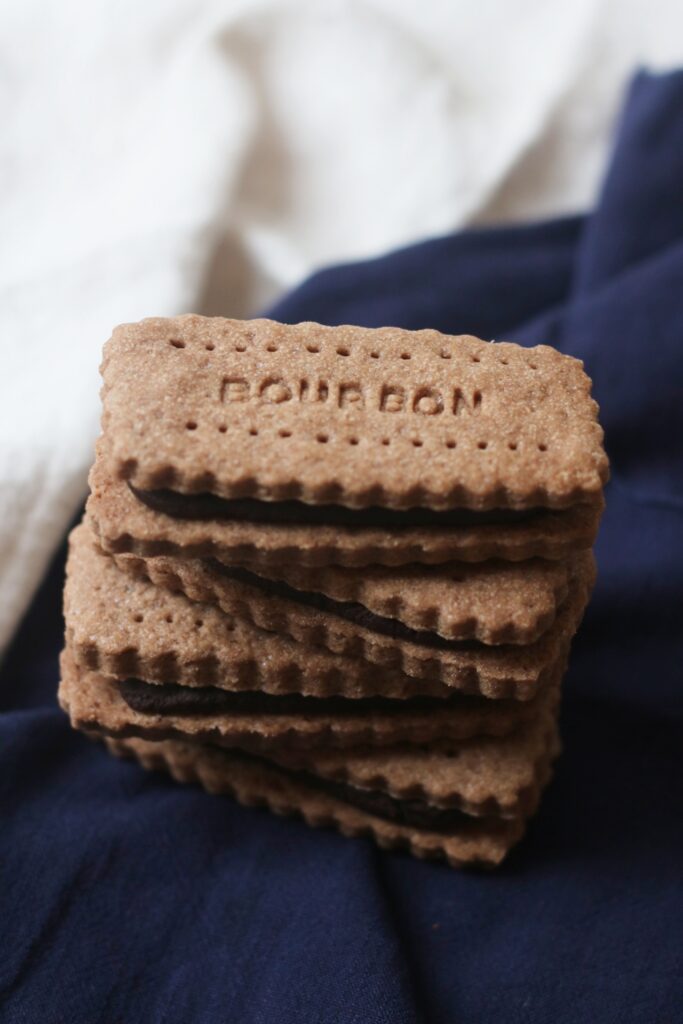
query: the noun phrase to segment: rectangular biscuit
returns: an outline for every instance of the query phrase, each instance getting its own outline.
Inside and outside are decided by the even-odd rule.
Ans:
[[[112,474],[144,491],[173,490],[177,495],[210,494],[216,498],[269,504],[300,503],[299,513],[320,521],[306,506],[429,510],[560,509],[597,500],[609,473],[590,383],[580,362],[544,345],[529,350],[510,343],[491,344],[469,336],[446,336],[431,330],[413,332],[392,328],[325,327],[311,322],[290,326],[263,320],[245,322],[192,315],[170,319],[154,318],[118,327],[105,347],[102,368],[103,422]]]
[[[488,561],[473,563],[447,563],[437,566],[412,565],[401,567],[368,566],[360,571],[332,565],[314,568],[296,565],[275,567],[259,572],[249,565],[239,566],[216,564],[216,568],[230,578],[252,584],[268,595],[288,597],[330,610],[377,629],[395,633],[397,623],[407,628],[398,632],[434,633],[445,639],[461,641],[475,640],[485,644],[531,644],[551,627],[569,592],[569,582],[582,556],[576,555],[561,561],[534,559],[523,562]]]
[[[331,736],[336,743],[397,741],[409,735],[417,742],[445,730],[449,735],[504,734],[535,715],[540,696],[528,701],[490,700],[461,694],[444,684],[416,680],[391,670],[380,670],[364,661],[337,656],[322,649],[309,649],[293,641],[231,619],[214,606],[195,604],[185,597],[123,573],[97,548],[84,525],[71,533],[65,593],[66,640],[78,668],[126,681],[140,680],[158,684],[160,691],[177,685],[197,692],[202,705],[226,692],[244,695],[247,699],[227,703],[243,733],[244,710],[259,711],[282,736],[286,734],[294,714],[306,717],[305,737]],[[547,682],[557,686],[564,666],[560,663]],[[198,706],[185,694],[184,706]]]
[[[134,495],[126,481],[117,478],[111,467],[108,435],[98,442],[96,460],[90,474],[91,492],[87,507],[102,548],[114,553],[130,552],[146,556],[173,554],[184,557],[217,557],[229,563],[245,563],[266,568],[286,564],[317,566],[336,564],[345,566],[435,564],[452,561],[475,562],[493,558],[517,561],[538,557],[559,560],[594,543],[604,505],[602,497],[561,511],[548,509],[502,521],[484,522],[476,521],[455,526],[425,525],[391,529],[386,521],[369,526],[319,525],[241,520],[178,518],[147,506]]]
[[[255,702],[231,701],[225,691],[178,687],[173,684],[152,684],[131,680],[118,680],[78,666],[68,645],[61,659],[60,700],[76,728],[122,737],[132,735],[154,740],[181,739],[256,750],[285,746],[289,749],[372,747],[422,744],[438,740],[461,741],[476,736],[504,737],[546,716],[557,704],[564,663],[557,664],[552,681],[530,702],[489,701],[475,698],[448,700],[409,700],[388,702],[356,701],[270,697]]]
[[[433,631],[447,639],[462,640],[474,639],[491,644],[511,643],[526,644],[534,641],[549,628],[567,595],[571,561],[576,562],[576,556],[563,560],[532,559],[523,563],[495,561],[468,563],[447,563],[437,566],[366,566],[362,572],[334,565],[313,568],[293,565],[272,566],[260,571],[248,564],[238,567],[217,561],[216,569],[235,576],[255,575],[254,584],[267,587],[275,580],[300,592],[320,594],[377,616],[398,621],[412,629]]]
[[[322,609],[291,597],[274,596],[249,583],[228,577],[223,570],[207,560],[158,557],[148,559],[131,555],[114,556],[117,566],[139,578],[148,579],[158,586],[181,591],[194,601],[215,604],[228,614],[265,630],[288,636],[313,650],[323,648],[337,654],[359,659],[424,680],[439,682],[466,692],[476,692],[495,699],[510,697],[528,700],[547,679],[550,669],[566,651],[583,615],[595,578],[595,564],[591,552],[583,552],[573,564],[569,594],[550,629],[533,644],[488,646],[474,641],[448,641],[430,638],[429,642],[385,633],[348,621],[328,608]]]
[[[376,696],[396,698],[452,696],[453,690],[442,683],[417,680],[395,670],[378,668],[361,659],[336,655],[322,648],[310,649],[285,636],[265,631],[228,615],[212,604],[200,604],[142,578],[132,578],[118,568],[114,560],[100,551],[86,524],[75,528],[70,537],[64,603],[67,641],[81,666],[111,676],[198,687],[213,686],[235,691],[258,690],[268,694],[301,694],[314,697],[343,697],[351,699]]]
[[[107,745],[111,752],[120,756],[135,757],[147,770],[165,770],[181,783],[198,783],[209,793],[230,795],[246,806],[265,806],[279,815],[299,814],[312,827],[332,826],[348,837],[370,836],[381,848],[407,850],[417,857],[444,859],[453,867],[473,865],[492,867],[500,863],[523,834],[525,821],[523,817],[504,819],[481,817],[463,818],[459,829],[448,834],[396,823],[367,812],[306,783],[299,777],[286,774],[273,763],[246,760],[238,753],[204,745],[174,741],[154,742],[138,739],[108,740]],[[537,770],[536,791],[530,803],[535,805],[550,776],[552,761],[560,746],[555,739]]]
[[[420,743],[400,742],[387,746],[360,746],[341,749],[328,748],[326,736],[324,745],[289,743],[290,737],[270,730],[264,716],[249,727],[249,716],[227,716],[209,725],[199,717],[177,718],[139,714],[125,704],[113,681],[93,673],[78,672],[67,648],[60,659],[61,675],[59,701],[75,729],[116,738],[134,737],[159,741],[170,739],[203,743],[257,753],[286,768],[306,770],[320,778],[343,782],[365,790],[379,789],[396,799],[421,799],[437,808],[457,808],[472,816],[517,817],[528,812],[535,786],[536,770],[548,750],[549,737],[555,734],[557,702],[556,693],[538,705],[536,715],[514,732],[502,737],[478,736],[460,738],[447,735]],[[298,727],[304,735],[307,725],[302,716],[297,724],[293,715],[291,733]]]
[[[556,704],[539,708],[539,713],[521,728],[504,737],[473,737],[463,740],[439,740],[423,744],[398,744],[388,748],[374,747],[355,747],[347,750],[273,748],[266,755],[283,767],[304,770],[316,776],[365,790],[381,790],[397,800],[419,799],[436,808],[457,808],[471,816],[513,818],[527,815],[534,807],[538,770],[557,739]]]

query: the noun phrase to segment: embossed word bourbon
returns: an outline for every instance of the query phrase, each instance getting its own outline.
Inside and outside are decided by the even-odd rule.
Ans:
[[[330,382],[324,379],[291,381],[281,377],[267,376],[253,382],[242,376],[224,377],[220,387],[220,401],[226,404],[237,403],[280,404],[289,402],[331,405],[340,408],[354,407],[372,409],[388,413],[409,413],[423,416],[476,414],[482,409],[483,395],[478,389],[464,389],[459,387],[439,388],[428,385],[405,386],[397,384],[364,385],[357,382]]]

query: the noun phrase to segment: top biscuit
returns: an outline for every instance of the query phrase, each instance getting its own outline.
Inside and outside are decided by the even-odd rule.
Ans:
[[[527,349],[508,343],[487,343],[470,336],[447,336],[431,330],[413,332],[392,328],[325,327],[310,322],[289,326],[265,320],[241,321],[192,315],[168,319],[154,318],[118,327],[104,349],[103,423],[113,473],[143,490],[169,489],[183,493],[209,492],[221,497],[343,505],[350,508],[509,509],[560,508],[596,500],[609,473],[590,383],[581,363],[546,346]]]

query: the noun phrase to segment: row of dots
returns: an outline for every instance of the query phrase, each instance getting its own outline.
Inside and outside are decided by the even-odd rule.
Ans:
[[[139,612],[133,614],[130,619],[137,624],[141,624],[145,619],[145,615]],[[229,631],[234,631],[235,625],[227,616],[222,626]],[[174,617],[173,614],[169,613],[163,616],[163,621],[171,625],[174,621]],[[194,622],[194,628],[201,629],[205,625],[204,620],[198,617]]]
[[[278,438],[285,439],[294,436],[291,430],[281,429],[277,433]],[[329,435],[324,433],[318,433],[315,438],[318,443],[325,444],[330,440]],[[346,438],[347,443],[353,446],[360,444],[360,439],[354,435]],[[196,421],[188,421],[185,426],[188,431],[195,431],[198,425]],[[482,440],[476,443],[479,450],[485,450],[490,446],[488,441]],[[449,439],[444,442],[446,448],[455,449],[458,443],[454,440]],[[424,443],[421,439],[415,438],[410,443],[417,448],[422,447]],[[256,437],[260,434],[257,428],[252,427],[248,429],[249,436]],[[507,448],[512,451],[518,450],[518,444],[514,442],[507,442]],[[549,447],[544,443],[537,444],[537,451],[546,452]],[[227,433],[227,424],[219,424],[217,430],[221,433]],[[388,446],[392,443],[391,439],[385,437],[379,441],[384,446]]]
[[[316,343],[307,343],[306,350],[312,354],[319,354],[322,350],[321,345]],[[350,348],[343,346],[338,346],[335,353],[341,357],[347,357],[351,355]],[[459,355],[443,348],[439,354],[442,359],[447,360]],[[233,347],[235,352],[242,353],[247,351],[247,344],[238,341]],[[186,347],[186,343],[179,339],[173,339],[169,342],[174,348],[182,349]],[[375,349],[364,352],[368,357],[374,359],[381,359],[381,353]],[[265,346],[266,351],[273,353],[279,351],[279,346],[271,342]],[[409,352],[400,352],[399,359],[406,361],[410,360],[413,355]],[[504,356],[496,360],[502,365],[508,365],[510,360]],[[214,343],[209,342],[203,347],[208,351],[213,351],[216,347]],[[472,355],[470,361],[476,364],[482,361],[480,356]],[[536,370],[538,364],[531,362],[527,362],[528,369]]]

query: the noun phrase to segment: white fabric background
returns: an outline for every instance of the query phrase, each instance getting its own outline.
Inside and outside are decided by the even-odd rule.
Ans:
[[[637,63],[663,68],[683,61],[683,7],[675,0],[305,0],[298,2],[215,0],[0,0],[0,648],[7,642],[84,492],[99,415],[97,365],[102,344],[116,322],[191,311],[247,316],[319,265],[366,256],[468,223],[536,217],[588,207],[594,197],[624,85]]]

